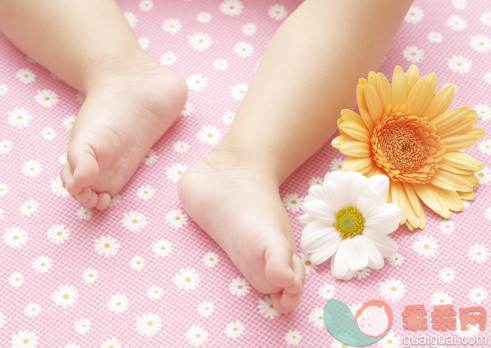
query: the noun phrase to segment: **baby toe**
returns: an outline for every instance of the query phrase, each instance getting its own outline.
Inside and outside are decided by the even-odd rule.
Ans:
[[[68,163],[67,161],[63,166],[62,168],[61,175],[61,179],[64,186],[70,195],[77,195],[82,189],[83,188],[78,185],[77,185],[74,179],[73,174]]]
[[[92,190],[90,198],[83,204],[86,208],[91,208],[95,207],[98,201],[98,195],[94,192]]]
[[[110,205],[111,201],[111,196],[107,193],[102,193],[98,194],[98,201],[96,205],[96,208],[99,210],[103,210],[107,208]]]

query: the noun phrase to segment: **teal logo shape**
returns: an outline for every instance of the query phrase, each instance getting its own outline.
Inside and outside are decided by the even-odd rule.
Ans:
[[[328,300],[324,309],[324,324],[331,335],[341,342],[353,346],[366,346],[374,343],[382,339],[388,332],[392,323],[392,312],[390,306],[382,300],[370,300],[363,305],[354,316],[349,307],[341,301],[333,299]]]

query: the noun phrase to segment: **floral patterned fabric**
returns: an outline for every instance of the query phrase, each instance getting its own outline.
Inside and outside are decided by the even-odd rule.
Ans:
[[[185,168],[208,153],[228,128],[269,39],[281,23],[301,2],[288,0],[270,1],[223,0],[203,1],[140,1],[120,0],[120,4],[142,47],[162,64],[172,67],[186,78],[190,90],[188,103],[180,118],[144,158],[137,173],[119,195],[113,197],[111,208],[103,212],[85,209],[69,197],[59,178],[71,126],[84,97],[17,50],[5,37],[0,35],[0,180],[0,347],[154,347],[199,345],[212,347],[241,346],[340,346],[323,325],[323,308],[330,297],[343,301],[354,311],[370,299],[382,299],[390,305],[394,318],[389,334],[376,344],[383,347],[402,347],[404,337],[415,333],[403,328],[402,313],[406,305],[423,304],[428,312],[429,328],[419,334],[472,336],[489,334],[490,322],[485,332],[470,324],[467,331],[438,331],[430,328],[433,305],[453,304],[455,309],[479,305],[490,310],[490,283],[491,179],[491,135],[487,135],[477,144],[466,151],[483,162],[475,201],[465,204],[465,210],[444,221],[426,208],[428,224],[424,231],[411,232],[404,226],[391,235],[399,245],[399,252],[379,271],[362,271],[350,282],[333,279],[328,262],[314,268],[304,254],[307,273],[302,306],[288,315],[280,315],[270,306],[271,300],[253,290],[220,248],[185,215],[177,197],[176,183]],[[491,6],[487,0],[416,0],[406,17],[379,71],[390,75],[396,65],[417,64],[422,74],[437,73],[438,89],[451,82],[457,90],[452,107],[467,105],[477,110],[480,119],[477,125],[491,132]],[[280,192],[293,224],[297,246],[302,233],[295,219],[301,214],[300,205],[310,185],[319,183],[326,172],[340,169],[344,156],[327,144],[284,183]]]

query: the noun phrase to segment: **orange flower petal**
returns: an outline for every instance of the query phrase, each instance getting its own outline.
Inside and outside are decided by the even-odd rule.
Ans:
[[[389,190],[392,202],[397,205],[401,209],[402,213],[402,218],[400,222],[400,224],[401,224],[405,223],[407,218],[408,208],[409,203],[406,196],[405,197],[405,192],[403,187],[399,182],[393,181],[390,185],[390,190]]]
[[[368,144],[370,141],[368,130],[366,128],[364,124],[365,123],[361,124],[357,122],[353,122],[347,121],[349,122],[342,122],[339,126],[339,130],[355,139]]]
[[[419,217],[420,216],[423,209],[420,201],[411,184],[407,183],[403,183],[404,188],[407,195],[412,208],[417,216]]]
[[[383,108],[379,97],[376,91],[373,87],[369,85],[365,85],[363,90],[366,103],[370,115],[375,124],[380,120],[385,110]]]
[[[377,91],[380,97],[380,98],[382,105],[383,110],[386,110],[389,105],[391,105],[392,101],[392,90],[389,82],[386,77],[382,73],[378,73],[377,76]]]
[[[466,175],[454,173],[441,169],[439,169],[431,179],[429,182],[430,183],[441,188],[449,190],[472,191],[473,187],[473,183],[471,182],[470,177],[474,177],[474,175]]]
[[[468,154],[463,152],[458,151],[456,152],[447,152],[442,155],[442,163],[444,163],[463,170],[471,171],[476,172],[481,171],[483,167],[481,163],[476,159],[472,156]]]
[[[449,152],[452,152],[464,149],[475,144],[480,138],[479,137],[472,134],[468,134],[460,135],[455,135],[447,137],[443,139],[442,140],[445,145],[445,150]]]
[[[448,85],[439,91],[433,98],[430,104],[424,113],[424,117],[429,121],[445,112],[450,105],[453,99],[455,91],[455,87],[452,85]]]
[[[410,110],[413,115],[422,116],[424,112],[430,104],[433,98],[434,93],[436,86],[436,78],[435,74],[431,74],[424,77],[417,82],[409,94],[405,103],[406,107]]]
[[[442,202],[442,197],[438,193],[438,191],[434,190],[432,185],[422,184],[414,184],[413,187],[416,193],[419,197],[427,206],[438,214],[446,218],[450,218],[450,212],[448,208],[444,205],[439,202]]]
[[[420,78],[420,76],[418,68],[413,63],[408,69],[405,76],[406,76],[407,85],[408,93],[409,93]]]
[[[467,192],[457,191],[457,193],[461,199],[466,200],[473,200],[475,197],[474,193],[471,191]]]
[[[477,114],[475,110],[469,110],[464,118],[459,122],[448,128],[444,130],[438,131],[439,137],[443,138],[454,135],[467,133],[473,126],[477,122],[478,118]]]
[[[353,171],[358,172],[364,175],[370,171],[373,165],[373,163],[372,159],[368,157],[364,158],[348,157],[343,164],[342,169],[344,171]]]
[[[393,74],[392,81],[392,106],[398,108],[405,103],[407,95],[407,85],[405,76],[403,71],[400,66],[396,66]]]

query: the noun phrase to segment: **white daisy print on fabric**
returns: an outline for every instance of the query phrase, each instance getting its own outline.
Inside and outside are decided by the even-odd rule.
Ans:
[[[416,46],[407,46],[403,51],[403,55],[405,59],[412,63],[416,63],[422,60],[424,56],[424,51]]]
[[[53,225],[53,226],[49,228],[47,232],[47,236],[48,240],[55,244],[62,244],[69,238],[70,234],[70,230],[63,225]]]
[[[440,280],[445,283],[450,283],[455,279],[456,273],[455,275],[455,270],[452,268],[448,268],[448,267],[441,270],[440,269],[439,276]]]
[[[145,313],[138,317],[137,317],[135,322],[136,330],[140,335],[148,337],[154,336],[158,332],[159,332],[162,326],[162,321],[160,317],[156,314],[150,313]]]
[[[393,266],[401,266],[404,260],[404,256],[401,254],[396,252],[395,254],[387,258],[388,263]]]
[[[439,305],[452,304],[453,302],[453,300],[451,296],[447,293],[443,291],[436,291],[432,296],[430,302],[433,305]]]
[[[21,128],[28,126],[30,121],[32,118],[32,116],[30,112],[22,108],[18,108],[20,109],[15,109],[8,114],[8,122],[12,127]]]
[[[163,289],[160,287],[154,285],[149,288],[146,293],[148,298],[152,300],[156,300],[161,299],[164,293]]]
[[[167,223],[172,227],[176,228],[180,228],[186,225],[188,221],[188,217],[182,210],[176,209],[178,210],[172,210],[167,213],[165,217]]]
[[[309,185],[322,185],[323,183],[323,178],[319,177],[314,177],[309,180]]]
[[[353,315],[354,316],[356,315],[358,311],[362,306],[364,304],[360,303],[356,303],[352,305],[349,308]]]
[[[74,326],[77,333],[81,335],[84,335],[89,331],[91,327],[91,323],[90,319],[83,318],[75,322]]]
[[[197,134],[198,139],[202,141],[204,143],[211,145],[216,145],[221,139],[223,135],[221,131],[218,127],[212,125],[208,125],[201,128],[199,132]]]
[[[12,145],[11,141],[7,140],[3,140],[1,141],[0,142],[0,154],[6,154],[11,151]]]
[[[265,317],[269,319],[273,319],[279,316],[279,314],[274,307],[274,306],[270,297],[265,295],[264,299],[260,299],[259,301],[258,308],[260,313]]]
[[[228,111],[223,114],[222,119],[226,124],[230,125],[234,119],[236,114],[235,113],[231,111]]]
[[[186,142],[182,141],[178,141],[174,143],[173,148],[177,153],[185,153],[189,150],[189,146]]]
[[[211,14],[210,14],[206,12],[201,12],[196,16],[196,20],[200,23],[208,23],[210,22],[212,18]]]
[[[20,82],[27,84],[34,82],[36,79],[36,75],[31,70],[27,69],[21,69],[16,72],[16,78],[18,78]]]
[[[185,336],[189,343],[194,346],[198,346],[204,344],[207,340],[209,334],[208,333],[205,329],[200,326],[196,325],[188,329]]]
[[[100,255],[102,255],[107,258],[108,257],[113,256],[118,252],[120,245],[120,243],[114,238],[110,236],[100,236],[99,238],[94,241],[94,248],[96,252]]]
[[[79,104],[83,104],[84,100],[85,102],[86,97],[85,95],[79,92],[77,92],[76,97],[76,99]]]
[[[415,24],[420,22],[424,17],[424,13],[422,9],[416,6],[412,5],[406,15],[404,19],[407,23]]]
[[[153,188],[152,187],[148,185],[144,185],[144,186],[139,187],[136,192],[137,197],[140,199],[144,200],[148,200],[154,196],[155,192]]]
[[[67,154],[65,153],[63,153],[59,158],[58,160],[61,165],[64,165],[67,161]]]
[[[146,154],[142,160],[142,163],[146,164],[144,165],[149,165],[155,163],[158,158],[158,156],[156,152],[154,150],[150,149],[148,153]]]
[[[461,17],[456,15],[452,15],[454,16],[451,16],[447,19],[446,24],[449,28],[455,31],[460,31],[464,30],[467,26],[465,19],[464,19]]]
[[[487,299],[488,293],[486,289],[482,286],[478,286],[473,288],[469,291],[469,297],[472,303],[480,304],[483,302]]]
[[[338,171],[342,170],[342,167],[345,160],[342,158],[335,158],[329,165],[329,169],[332,171]]]
[[[145,261],[143,257],[139,256],[134,256],[130,261],[130,266],[133,270],[137,271],[141,271],[144,267],[145,265]]]
[[[40,256],[38,257],[32,261],[31,266],[35,271],[37,273],[45,273],[49,271],[52,267],[53,265],[53,261],[51,258],[44,256]]]
[[[439,227],[440,231],[444,234],[451,234],[455,229],[455,223],[452,221],[446,220],[448,221],[444,221],[440,222]]]
[[[249,293],[250,289],[250,285],[248,281],[245,278],[237,277],[229,284],[229,290],[231,294],[236,296],[239,297],[243,296]]]
[[[30,178],[34,178],[38,176],[42,173],[43,169],[41,163],[35,160],[29,160],[23,165],[22,169],[22,173],[26,176]]]
[[[213,42],[212,38],[207,34],[206,33],[198,32],[188,36],[188,43],[192,49],[199,51],[204,51],[210,47]]]
[[[189,116],[193,113],[194,109],[194,108],[193,104],[188,101],[187,101],[181,113],[181,116],[185,117]]]
[[[297,212],[301,210],[301,206],[303,199],[298,195],[294,193],[292,194],[286,194],[283,198],[283,203],[286,209],[292,212]]]
[[[448,68],[452,71],[460,74],[464,74],[469,72],[471,67],[472,67],[472,62],[468,59],[462,56],[453,56],[447,60]]]
[[[12,335],[11,342],[10,340],[11,346],[13,348],[34,348],[38,346],[38,337],[34,332],[27,330],[22,330],[17,333]]]
[[[244,325],[239,321],[235,321],[230,323],[225,327],[225,332],[226,336],[230,338],[235,339],[242,335],[245,329]]]
[[[402,347],[400,337],[394,335],[393,331],[389,331],[379,342],[378,346],[381,348],[398,348]]]
[[[3,183],[0,183],[0,197],[2,197],[6,195],[9,189],[8,185]]]
[[[93,214],[90,208],[88,208],[82,207],[78,209],[76,213],[77,217],[82,220],[86,220],[86,221],[91,219]]]
[[[112,312],[116,314],[119,314],[127,310],[129,306],[128,298],[125,295],[121,294],[116,294],[111,296],[107,302],[107,308]]]
[[[316,308],[309,314],[308,321],[312,323],[314,327],[319,328],[324,328],[325,330],[324,319],[324,309],[322,308]]]
[[[208,317],[212,314],[214,310],[214,304],[208,301],[206,301],[199,304],[197,310],[198,308],[198,313],[199,315],[204,317]]]
[[[202,260],[205,266],[209,267],[213,267],[218,263],[219,259],[218,255],[212,252],[208,252],[203,256]]]
[[[76,118],[76,116],[72,115],[68,115],[70,116],[66,116],[62,121],[62,125],[67,129],[65,130],[71,130],[75,122]]]
[[[99,272],[96,270],[91,268],[86,270],[85,270],[82,275],[82,278],[85,283],[90,284],[94,283],[98,278],[99,276]]]
[[[38,91],[34,98],[37,103],[44,107],[46,107],[50,108],[56,105],[59,101],[58,96],[55,92],[52,91],[47,89],[43,89],[43,90]]]
[[[222,59],[218,59],[214,61],[213,66],[215,70],[222,71],[226,70],[228,66],[228,62],[226,60]]]
[[[152,10],[154,6],[154,4],[152,0],[144,0],[140,2],[139,5],[140,10],[141,10],[145,12]]]
[[[333,298],[335,294],[335,289],[334,285],[329,284],[325,284],[319,288],[318,292],[321,297],[326,300]]]
[[[190,268],[185,268],[187,269],[182,269],[173,277],[173,281],[178,287],[187,291],[188,290],[193,290],[196,288],[197,284],[200,280],[200,278],[198,274],[195,270]]]
[[[9,89],[7,85],[5,84],[0,84],[0,96],[5,96],[8,92]]]
[[[140,213],[135,211],[132,211],[124,214],[124,218],[121,221],[121,222],[125,228],[129,230],[134,232],[138,232],[142,230],[146,225],[147,223],[146,219],[144,215]]]
[[[175,53],[171,52],[167,52],[160,57],[160,63],[165,66],[169,67],[173,65],[177,62],[178,58],[178,57]]]
[[[484,25],[491,26],[491,12],[488,12],[481,14],[480,18],[479,16],[480,22]]]
[[[285,335],[284,337],[288,345],[298,345],[300,342],[302,337],[301,336],[300,332],[296,330],[289,330]]]
[[[145,50],[149,47],[150,43],[150,40],[148,38],[142,37],[138,39],[138,42],[140,46],[143,50]]]
[[[220,12],[221,10],[224,14],[232,16],[236,16],[240,14],[243,8],[243,7],[242,3],[238,0],[226,0],[219,5]]]
[[[475,173],[475,175],[478,180],[480,185],[487,185],[490,183],[491,179],[491,169],[487,167],[485,167],[480,171]]]
[[[138,21],[137,17],[133,13],[126,11],[125,10],[124,14],[131,28],[134,28],[136,25]]]
[[[255,24],[253,23],[246,23],[241,27],[242,33],[248,36],[251,36],[255,34],[257,29]]]
[[[21,204],[20,210],[21,214],[26,216],[30,216],[31,215],[36,211],[38,207],[38,203],[35,201],[31,199],[30,199]]]
[[[254,52],[254,47],[248,43],[243,41],[241,42],[239,42],[234,46],[233,51],[234,53],[243,58],[251,56]]]
[[[172,251],[172,244],[164,239],[160,239],[153,244],[152,249],[152,250],[156,256],[157,257],[164,257],[169,255]]]
[[[435,43],[441,43],[443,38],[442,34],[438,32],[433,31],[429,33],[428,33],[427,37],[430,42]]]
[[[109,207],[113,207],[117,205],[119,202],[121,198],[122,197],[118,194],[116,194],[111,196],[111,201]]]
[[[121,348],[121,344],[119,342],[116,338],[112,338],[107,340],[102,343],[101,348]]]
[[[491,154],[491,140],[487,140],[479,142],[479,150],[483,153],[489,155]]]
[[[489,37],[482,35],[476,35],[471,37],[470,45],[471,47],[472,48],[478,52],[483,53],[488,53],[491,49],[491,40]]]
[[[285,18],[286,18],[287,14],[286,8],[282,5],[277,5],[279,4],[275,5],[274,5],[269,8],[268,13],[269,17],[276,20],[281,20]]]
[[[60,177],[58,177],[50,181],[50,188],[51,192],[55,194],[58,197],[66,197],[70,196],[70,195],[64,186],[62,182]]]
[[[27,233],[24,229],[17,227],[11,227],[10,229],[6,229],[3,238],[4,243],[8,245],[10,247],[15,249],[20,247],[27,243],[28,239],[28,237]]]
[[[200,91],[204,90],[208,85],[208,78],[200,74],[191,74],[186,80],[187,85],[190,90],[199,92]]]
[[[392,278],[384,281],[380,283],[379,287],[379,291],[384,298],[388,300],[393,301],[397,300],[403,297],[407,290],[405,285],[399,280]]]
[[[462,10],[466,8],[467,4],[466,0],[452,0],[452,3],[453,7],[459,10]]]
[[[48,140],[52,140],[55,138],[56,134],[56,133],[54,129],[50,127],[46,127],[42,129],[41,134],[44,139]]]
[[[478,116],[480,120],[487,121],[491,120],[491,107],[487,106],[489,105],[482,104],[478,104],[474,106],[474,110],[476,111]],[[1,151],[1,141],[0,143],[0,153]]]
[[[184,172],[187,168],[187,167],[181,164],[177,163],[167,167],[165,172],[167,179],[168,179],[174,183],[177,183]]]
[[[78,292],[74,286],[70,285],[63,285],[65,286],[60,286],[53,292],[51,297],[54,302],[59,306],[65,308],[72,307],[75,303],[78,297],[79,297]]]
[[[423,234],[425,235],[420,236],[413,242],[412,246],[414,251],[421,255],[425,257],[431,257],[435,255],[439,245],[436,239],[428,234]]]
[[[238,101],[241,101],[244,97],[248,88],[248,85],[244,83],[238,83],[236,84],[230,88],[230,91],[232,98]]]
[[[39,315],[41,311],[41,307],[38,304],[34,303],[30,302],[32,303],[27,304],[25,308],[24,307],[24,312],[27,317],[35,317]]]
[[[484,245],[478,244],[474,244],[469,248],[468,253],[468,255],[471,260],[477,262],[477,263],[481,263],[485,261],[489,258],[488,248]]]
[[[304,265],[306,275],[312,272],[316,272],[317,266],[312,264],[311,260],[310,259],[310,255],[305,253],[299,253],[300,258],[301,258]]]
[[[366,278],[370,275],[371,271],[372,270],[367,267],[367,268],[362,269],[355,272],[355,276],[359,279],[361,280]]]
[[[24,283],[25,279],[23,275],[19,272],[15,272],[10,275],[9,280],[10,285],[16,288],[21,286]]]

